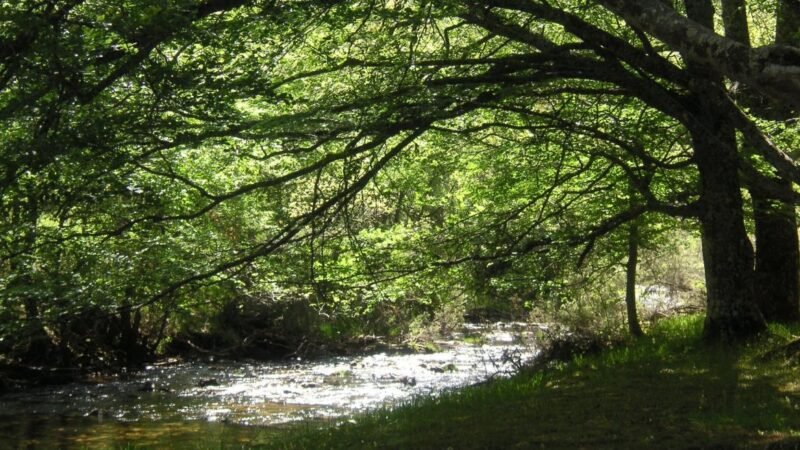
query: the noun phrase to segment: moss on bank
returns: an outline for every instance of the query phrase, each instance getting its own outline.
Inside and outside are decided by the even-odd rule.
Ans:
[[[577,448],[800,448],[800,365],[789,344],[800,336],[800,327],[773,326],[768,333],[757,340],[735,348],[699,345],[702,319],[695,316],[665,320],[653,329],[647,338],[626,344],[594,356],[576,358],[572,362],[447,394],[434,399],[418,399],[393,411],[383,410],[322,429],[298,428],[259,448],[308,449],[396,448],[404,449]]]

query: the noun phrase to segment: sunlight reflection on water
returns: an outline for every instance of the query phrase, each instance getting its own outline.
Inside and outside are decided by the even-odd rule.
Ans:
[[[520,324],[496,324],[491,327],[472,325],[451,339],[438,342],[443,351],[426,354],[380,354],[264,363],[188,363],[171,366],[153,366],[124,380],[118,380],[96,385],[77,384],[0,396],[0,436],[19,447],[48,435],[47,440],[31,448],[82,446],[94,447],[99,438],[103,446],[114,445],[126,436],[139,442],[164,442],[163,436],[190,436],[198,426],[237,436],[242,433],[242,425],[276,425],[302,420],[317,420],[341,416],[407,400],[415,396],[430,395],[511,373],[517,365],[533,357],[535,352],[531,345],[531,331]],[[464,335],[479,336],[480,344],[470,344],[464,340]],[[240,439],[229,436],[224,441]]]

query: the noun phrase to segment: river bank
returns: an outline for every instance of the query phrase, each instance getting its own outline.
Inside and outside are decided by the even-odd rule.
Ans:
[[[432,399],[415,399],[403,407],[354,417],[350,422],[321,429],[294,430],[261,448],[278,449],[342,449],[365,448],[400,449],[484,449],[495,448],[618,449],[622,448],[709,449],[749,448],[758,449],[800,449],[800,384],[797,377],[800,372],[800,327],[771,326],[769,334],[736,348],[711,347],[700,344],[701,317],[691,316],[664,320],[650,331],[648,337],[592,356],[578,356],[568,363],[551,364],[548,368],[528,371],[512,378],[465,389]]]

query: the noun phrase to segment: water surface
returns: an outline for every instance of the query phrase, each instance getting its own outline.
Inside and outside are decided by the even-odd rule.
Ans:
[[[114,448],[133,443],[161,448],[238,448],[267,441],[283,427],[303,421],[310,424],[323,420],[343,420],[354,414],[384,405],[396,405],[415,396],[428,396],[511,373],[519,365],[534,356],[529,328],[521,324],[495,324],[491,326],[468,325],[464,331],[438,343],[442,351],[424,354],[387,353],[308,360],[300,358],[276,362],[196,362],[176,364],[154,365],[124,378],[96,384],[77,384],[37,389],[0,397],[0,448]]]

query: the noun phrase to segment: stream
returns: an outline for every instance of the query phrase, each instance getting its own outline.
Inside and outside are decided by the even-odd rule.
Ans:
[[[436,343],[441,350],[433,353],[386,353],[304,360],[300,358],[274,362],[194,362],[154,365],[122,378],[94,384],[75,384],[35,389],[0,396],[0,448],[124,448],[130,443],[161,448],[236,448],[264,443],[287,426],[342,420],[377,407],[397,405],[416,396],[430,396],[500,376],[507,376],[535,355],[532,328],[520,323],[498,323],[490,325],[466,325],[464,330]]]

